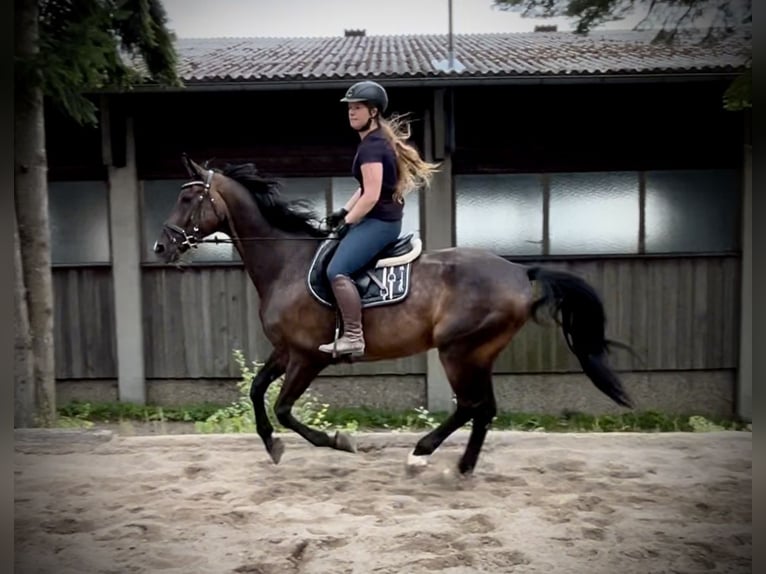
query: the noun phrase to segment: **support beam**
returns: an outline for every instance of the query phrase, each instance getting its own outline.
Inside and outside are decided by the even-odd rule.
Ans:
[[[146,393],[143,348],[144,341],[142,320],[141,267],[141,237],[139,187],[137,177],[132,119],[119,110],[105,106],[103,101],[102,108],[104,121],[102,127],[106,132],[102,139],[103,155],[108,167],[109,181],[109,209],[115,314],[119,401],[146,404]],[[114,150],[112,134],[125,134],[124,150]],[[118,149],[122,142],[117,142]]]
[[[752,368],[753,309],[752,304],[752,232],[752,146],[749,141],[745,147],[743,182],[742,229],[742,261],[741,284],[740,352],[738,373],[736,407],[737,415],[744,420],[752,421],[752,381],[753,377]]]
[[[427,160],[432,161],[437,160],[441,162],[441,170],[434,178],[430,189],[425,191],[421,197],[421,220],[424,231],[423,240],[425,249],[434,250],[454,246],[454,202],[453,193],[451,155],[447,144],[448,140],[449,126],[445,106],[445,94],[443,89],[435,90],[433,108],[429,113],[431,121],[426,121],[425,140],[425,155]],[[441,363],[436,349],[431,349],[427,355],[426,393],[428,410],[432,412],[448,412],[453,409],[452,391]]]

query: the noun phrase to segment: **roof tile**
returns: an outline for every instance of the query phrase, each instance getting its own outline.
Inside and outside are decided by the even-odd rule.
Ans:
[[[252,82],[275,80],[344,79],[359,77],[400,78],[521,76],[528,75],[577,75],[708,71],[735,71],[747,62],[743,49],[749,48],[751,42],[736,38],[709,47],[690,40],[671,45],[650,42],[651,34],[638,32],[604,32],[583,36],[567,32],[454,35],[455,58],[462,66],[460,72],[448,72],[440,69],[437,64],[447,58],[448,37],[443,35],[381,36],[317,38],[239,38],[181,39],[177,41],[181,77],[188,83],[226,80]]]

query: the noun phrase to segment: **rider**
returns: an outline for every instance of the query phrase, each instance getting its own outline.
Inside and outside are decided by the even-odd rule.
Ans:
[[[350,126],[359,133],[360,141],[352,166],[352,173],[360,186],[345,205],[327,217],[328,224],[335,229],[340,242],[327,268],[327,274],[343,320],[344,332],[336,347],[332,342],[318,347],[323,352],[357,355],[364,354],[365,346],[362,325],[360,293],[350,276],[367,264],[389,244],[397,239],[401,231],[405,195],[414,189],[429,185],[433,173],[438,166],[422,160],[416,149],[407,143],[410,135],[408,126],[398,118],[385,119],[383,115],[388,107],[388,95],[381,85],[372,81],[361,81],[351,86],[340,101],[348,103],[348,115]]]

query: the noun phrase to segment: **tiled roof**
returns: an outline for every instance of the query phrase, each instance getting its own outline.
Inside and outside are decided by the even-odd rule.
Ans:
[[[394,78],[485,77],[573,75],[635,74],[679,72],[734,71],[744,65],[743,40],[730,40],[712,47],[689,41],[668,45],[650,42],[650,34],[637,32],[605,32],[584,36],[566,32],[534,32],[523,33],[454,35],[454,46],[457,71],[445,72],[439,65],[447,59],[448,39],[446,35],[374,36],[359,37],[179,39],[177,43],[181,76],[188,85],[197,82],[253,82],[268,81],[343,80],[361,77],[387,79]]]

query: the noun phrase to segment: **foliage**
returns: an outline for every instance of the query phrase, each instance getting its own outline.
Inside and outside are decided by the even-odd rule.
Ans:
[[[631,14],[646,11],[634,29],[657,31],[653,41],[670,43],[689,32],[698,36],[700,43],[708,43],[735,35],[741,35],[749,42],[751,38],[752,12],[752,0],[736,0],[725,2],[714,0],[493,0],[493,5],[499,9],[518,12],[524,17],[543,18],[562,16],[575,19],[575,32],[585,34],[601,24],[621,20]],[[739,111],[752,107],[752,48],[748,47],[744,52],[746,70],[729,86],[723,97],[724,108],[731,111]]]
[[[576,19],[575,30],[579,33],[585,33],[602,24],[623,19],[633,13],[645,10],[645,15],[635,28],[658,30],[658,39],[668,39],[684,28],[703,30],[705,27],[710,35],[731,33],[734,29],[752,23],[752,0],[735,0],[731,2],[720,2],[716,0],[494,0],[493,5],[500,9],[519,12],[523,17],[540,18],[563,16]]]
[[[165,407],[153,405],[139,405],[131,403],[94,403],[82,401],[74,401],[59,407],[58,412],[61,417],[85,419],[96,422],[108,423],[129,420],[149,422],[157,421],[180,422],[193,422],[205,419],[221,408],[220,405],[206,403],[202,404],[178,407]]]
[[[230,405],[218,410],[209,416],[206,420],[196,423],[196,427],[199,432],[209,433],[214,432],[226,433],[233,432],[254,432],[256,428],[252,403],[249,395],[252,382],[258,370],[263,366],[253,361],[250,367],[241,350],[235,350],[233,354],[240,370],[240,379],[237,383],[239,397]],[[317,401],[309,390],[304,393],[295,404],[293,410],[294,415],[304,423],[321,430],[327,430],[331,425],[326,419],[327,412],[329,405]],[[272,383],[267,391],[265,400],[267,414],[272,425],[277,430],[284,430],[274,414],[274,406],[285,378],[281,377]]]
[[[162,85],[181,85],[176,69],[176,57],[173,34],[167,27],[167,17],[161,0],[43,0],[40,4],[39,52],[29,59],[15,58],[17,82],[21,81],[29,86],[40,86],[51,102],[79,123],[97,125],[95,103],[85,95],[106,88],[126,89],[139,82],[150,79]],[[137,63],[142,64],[148,74],[146,78],[137,71]]]

